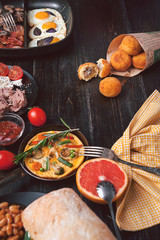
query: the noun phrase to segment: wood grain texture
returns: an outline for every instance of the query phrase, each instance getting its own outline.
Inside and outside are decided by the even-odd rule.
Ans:
[[[122,33],[158,31],[160,20],[159,7],[160,5],[158,0],[150,1],[136,0],[132,1],[122,0],[102,0],[98,1],[94,0],[82,0],[78,1],[68,0],[73,10],[74,24],[73,32],[68,45],[58,52],[38,57],[8,59],[0,57],[0,61],[11,65],[15,64],[20,66],[31,74],[37,81],[39,88],[39,93],[35,105],[43,108],[47,115],[47,123],[60,124],[59,117],[63,118],[70,126],[79,127],[81,131],[86,137],[90,145],[104,146],[111,148],[115,141],[120,138],[135,114],[147,98],[155,89],[160,90],[160,62],[158,62],[139,75],[131,78],[127,78],[123,77],[119,78],[123,85],[121,94],[115,98],[106,98],[98,92],[100,78],[95,78],[88,82],[78,80],[77,71],[79,65],[85,62],[96,62],[100,57],[105,58],[108,46],[112,39]],[[79,194],[76,185],[74,176],[66,180],[51,183],[37,180],[28,176],[20,180],[15,181],[19,184],[8,184],[0,191],[0,195],[14,191],[32,191],[47,192],[64,187],[71,187]],[[124,240],[141,240],[152,239],[159,240],[160,230],[160,225],[145,230],[136,232],[120,232]],[[108,207],[99,205],[91,202],[80,195],[88,205],[110,228],[114,233],[114,230]],[[36,128],[29,123],[26,112],[23,116],[26,124],[25,132],[22,138],[13,146],[0,148],[17,153],[19,144],[24,137]]]

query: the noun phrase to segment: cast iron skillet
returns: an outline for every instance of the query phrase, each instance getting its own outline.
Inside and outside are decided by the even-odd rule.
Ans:
[[[48,54],[52,52],[56,52],[67,44],[69,40],[69,38],[71,34],[73,23],[73,17],[71,8],[67,0],[18,0],[20,1],[14,0],[5,0],[5,4],[11,5],[11,4],[17,7],[23,7],[24,9],[24,27],[25,31],[24,40],[24,48],[18,49],[6,49],[0,48],[0,56],[5,57],[26,57],[24,56],[30,57],[44,54]],[[58,42],[54,44],[45,46],[28,48],[27,46],[28,42],[28,35],[27,37],[29,26],[28,28],[27,19],[27,11],[30,10],[34,9],[38,9],[39,8],[52,8],[60,12],[66,24],[67,29],[67,33],[65,38]],[[4,2],[3,0],[3,4],[4,6]]]
[[[49,125],[45,125],[37,129],[25,137],[21,143],[19,147],[18,154],[22,153],[29,140],[37,134],[41,132],[43,132],[53,130],[60,131],[67,130],[67,128],[63,125],[56,125],[53,124]],[[44,178],[40,178],[42,177],[37,176],[28,170],[23,161],[24,160],[21,160],[20,164],[22,168],[26,173],[35,178],[44,181],[59,181],[70,177],[76,173],[76,170],[74,171],[70,174],[62,178],[58,179]],[[82,142],[86,147],[88,144],[88,142],[84,135],[79,131],[74,131],[73,134],[77,136]],[[84,162],[86,159],[85,157]]]

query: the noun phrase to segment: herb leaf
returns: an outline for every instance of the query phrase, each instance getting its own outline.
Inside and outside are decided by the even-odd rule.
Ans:
[[[48,171],[50,167],[49,164],[49,157],[46,157],[45,161],[46,159],[46,166],[45,170]]]
[[[31,240],[31,239],[28,232],[26,231],[25,233],[24,240]]]
[[[69,167],[72,167],[73,165],[73,164],[60,157],[59,156],[58,161],[59,161],[65,165]]]
[[[71,142],[70,140],[67,140],[57,143],[57,145],[63,145],[68,143],[72,143]]]
[[[60,119],[65,126],[69,129],[72,129],[66,124],[68,123],[64,122],[64,121],[61,117]]]

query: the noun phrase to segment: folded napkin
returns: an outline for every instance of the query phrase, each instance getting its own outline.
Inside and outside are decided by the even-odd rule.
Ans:
[[[135,168],[133,168],[124,164],[120,164],[127,173],[129,181],[127,189],[124,195],[117,201],[117,205],[116,220],[119,227],[124,230],[133,231],[141,230],[152,226],[160,223],[160,176],[155,175]],[[160,94],[156,89],[145,102],[133,118],[130,123],[128,127],[125,131],[122,137],[112,146],[112,150],[115,152],[118,157],[124,160],[131,162],[153,167],[160,167]]]

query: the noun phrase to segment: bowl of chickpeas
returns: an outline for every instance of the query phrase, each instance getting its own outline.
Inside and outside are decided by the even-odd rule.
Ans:
[[[25,231],[23,227],[23,224],[21,220],[21,214],[25,206],[20,204],[12,203],[5,201],[7,202],[1,202],[0,205],[0,239],[3,240],[19,240],[24,238],[24,235]]]

